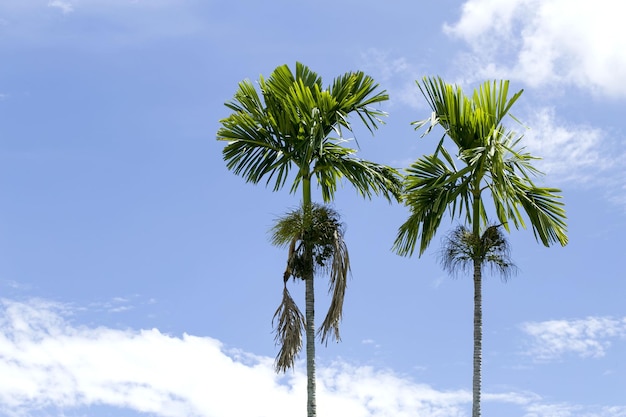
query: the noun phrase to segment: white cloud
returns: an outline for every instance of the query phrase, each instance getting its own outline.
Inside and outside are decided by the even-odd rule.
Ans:
[[[570,417],[578,415],[580,411],[579,407],[575,407],[567,404],[552,404],[548,405],[542,404],[537,404],[529,407],[528,412],[524,417],[539,417],[543,416],[560,417]]]
[[[530,128],[523,131],[524,135],[522,143],[531,154],[541,158],[533,164],[546,174],[546,181],[549,185],[559,187],[566,183],[579,187],[594,187],[604,193],[609,201],[618,206],[626,207],[626,167],[623,162],[626,158],[626,151],[620,142],[621,138],[608,130],[602,129],[585,124],[569,122],[557,117],[554,107],[538,107],[522,117],[523,123]],[[514,128],[519,131],[519,125]]]
[[[148,41],[164,37],[183,36],[204,31],[208,26],[207,21],[198,17],[196,0],[181,2],[177,0],[156,0],[144,1],[122,0],[49,0],[45,2],[33,0],[22,0],[10,2],[0,2],[0,16],[4,19],[0,23],[5,34],[9,34],[13,43],[17,41],[42,44],[57,43],[89,44],[92,49],[95,41],[102,41],[102,45],[126,45]],[[93,22],[108,23],[96,25],[100,29],[81,32],[81,36],[68,36],[74,28],[67,25],[67,19],[51,19],[49,14],[61,11],[65,16],[71,14],[73,19],[88,19]],[[42,13],[42,9],[48,8],[49,13]]]
[[[595,358],[604,356],[611,345],[612,340],[626,337],[626,318],[620,319],[615,319],[608,317],[590,317],[579,320],[553,320],[541,322],[530,322],[522,324],[522,330],[531,337],[530,345],[527,354],[539,361],[543,361],[557,359],[567,354],[572,354],[587,358]]]
[[[89,304],[89,309],[93,311],[105,311],[109,313],[119,313],[128,311],[134,309],[135,307],[134,303],[139,302],[143,304],[151,304],[155,302],[155,300],[141,301],[139,295],[134,295],[132,300],[128,298],[122,297],[115,297],[107,301],[103,301],[95,302]]]
[[[372,48],[362,54],[362,69],[383,86],[388,89],[392,106],[402,106],[406,105],[412,108],[425,108],[426,104],[414,80],[420,79],[424,75],[422,71],[403,57],[392,57],[386,52]]]
[[[48,2],[48,7],[51,7],[60,9],[63,13],[63,14],[67,14],[73,12],[74,10],[73,4],[68,1],[58,0],[52,0]]]
[[[62,304],[41,300],[22,302],[2,300],[0,310],[0,385],[0,414],[12,417],[35,415],[62,415],[85,407],[101,405],[164,417],[185,416],[220,417],[224,416],[285,417],[302,414],[306,398],[306,380],[301,367],[284,375],[277,375],[273,369],[273,359],[227,348],[216,339],[186,335],[175,337],[164,334],[155,329],[138,331],[76,325],[72,322],[82,313]],[[472,394],[466,390],[442,390],[399,376],[392,371],[338,362],[318,367],[318,410],[321,415],[348,415],[352,417],[410,417],[427,415],[433,417],[468,417]],[[576,410],[587,412],[587,408],[573,405],[550,405],[535,393],[510,391],[498,393],[484,392],[483,400],[520,410],[527,417],[555,417],[554,410]],[[586,332],[595,336],[624,334],[626,322],[604,321],[596,319],[597,323],[586,320]],[[624,407],[606,407],[585,415],[603,417],[624,417]],[[530,322],[528,329],[555,329],[559,326]]]
[[[73,325],[70,321],[72,310],[64,305],[38,300],[23,303],[5,300],[0,315],[0,382],[0,414],[14,416],[27,416],[34,411],[51,407],[68,410],[85,406],[101,404],[164,416],[293,416],[304,409],[306,384],[301,369],[283,376],[273,373],[273,359],[227,349],[218,341],[210,338],[187,335],[176,337],[163,334],[156,329],[136,331],[99,327],[93,328]],[[338,363],[319,369],[318,393],[320,414],[335,414],[367,417],[380,416],[413,416],[416,410],[423,410],[434,416],[462,416],[471,396],[465,391],[438,391],[426,385],[413,383],[390,372]],[[247,401],[240,401],[243,394]]]
[[[585,407],[563,403],[561,404],[534,404],[528,407],[527,412],[523,417],[578,417],[582,416],[587,417],[622,417],[626,416],[626,407],[597,407],[599,406]]]
[[[600,174],[614,167],[623,159],[615,153],[612,143],[609,139],[607,134],[600,129],[584,125],[569,124],[557,119],[554,108],[544,107],[534,110],[524,121],[531,129],[524,131],[523,144],[531,154],[543,158],[534,164],[550,176],[558,177],[560,181],[574,181],[580,184],[594,181],[596,178],[601,178]]]
[[[622,21],[621,6],[612,0],[598,0],[591,2],[584,0],[467,0],[463,5],[461,17],[456,23],[443,26],[446,32],[467,42],[473,51],[472,62],[479,68],[476,74],[477,78],[507,78],[520,80],[532,86],[543,86],[551,83],[572,85],[611,97],[626,97],[626,28]]]

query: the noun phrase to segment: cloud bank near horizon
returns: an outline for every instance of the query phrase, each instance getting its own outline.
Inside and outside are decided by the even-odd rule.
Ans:
[[[62,412],[92,406],[103,405],[168,417],[184,415],[217,417],[231,415],[288,417],[298,413],[305,403],[306,381],[302,369],[279,376],[273,371],[273,359],[227,348],[219,340],[185,334],[177,338],[156,330],[124,330],[75,324],[77,313],[66,305],[38,299],[21,302],[4,299],[0,309],[0,373],[8,377],[0,379],[0,413],[12,417],[23,417],[38,411],[52,409]],[[355,417],[403,417],[427,415],[433,417],[464,417],[468,415],[471,393],[465,390],[441,390],[397,375],[392,371],[338,361],[328,366],[318,368],[318,407],[320,414],[349,415]],[[552,406],[544,403],[538,394],[511,391],[502,393],[484,393],[484,400],[519,408],[528,416],[547,417]],[[528,325],[524,330],[535,337],[543,331],[549,335],[545,349],[549,349],[560,334],[549,330],[554,326]],[[591,416],[617,416],[621,414],[596,414],[589,410]]]
[[[219,340],[185,334],[180,337],[166,335],[155,329],[137,331],[85,326],[73,324],[74,312],[68,306],[43,300],[23,302],[3,300],[0,312],[0,374],[7,376],[0,381],[0,412],[11,417],[26,416],[35,411],[49,408],[67,410],[96,405],[104,405],[164,416],[221,416],[232,415],[288,417],[298,413],[305,403],[306,381],[301,369],[279,376],[273,371],[273,359],[227,348]],[[396,415],[409,417],[419,410],[433,416],[462,416],[471,395],[465,391],[439,391],[423,384],[417,384],[387,371],[337,362],[331,367],[319,369],[318,408],[321,414],[336,413],[360,417]]]

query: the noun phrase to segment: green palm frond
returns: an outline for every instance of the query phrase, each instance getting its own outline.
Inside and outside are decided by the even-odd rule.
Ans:
[[[434,155],[421,157],[407,169],[404,184],[404,202],[410,209],[410,215],[408,219],[399,229],[393,248],[397,253],[403,256],[411,255],[415,250],[418,239],[420,240],[419,251],[420,256],[426,250],[446,213],[450,214],[454,217],[463,213],[469,213],[471,206],[471,197],[469,183],[471,179],[471,170],[468,166],[459,172],[451,161],[447,161],[449,155],[444,152],[446,161]]]
[[[353,157],[353,150],[333,144],[326,144],[325,153],[318,157],[314,166],[312,173],[317,179],[324,201],[331,201],[334,197],[339,179],[344,178],[350,183],[354,185],[355,189],[364,197],[371,198],[374,194],[384,196],[388,201],[397,200],[401,197],[402,184],[399,173],[393,168],[358,158]]]
[[[560,190],[555,188],[549,188],[537,187],[531,184],[514,181],[515,186],[516,199],[523,208],[530,220],[535,237],[542,242],[545,246],[549,246],[553,243],[558,243],[564,247],[568,242],[568,238],[566,232],[565,212],[563,203],[559,194]]]
[[[217,133],[217,139],[228,142],[223,151],[223,156],[228,169],[241,176],[248,182],[257,183],[263,180],[276,191],[284,186],[291,172],[296,171],[290,191],[295,193],[303,180],[308,180],[313,170],[325,202],[332,201],[338,182],[344,179],[353,184],[364,197],[381,194],[388,199],[397,199],[400,193],[400,174],[392,168],[359,159],[354,156],[356,150],[345,146],[344,130],[352,131],[349,116],[355,113],[370,132],[377,129],[386,113],[373,107],[388,99],[387,93],[379,90],[373,79],[361,72],[349,72],[335,79],[329,88],[324,88],[320,77],[301,63],[296,63],[295,73],[286,65],[278,66],[267,79],[259,77],[260,95],[249,80],[241,82],[233,100],[225,104],[233,113],[220,121],[221,126]]]
[[[543,174],[531,164],[536,158],[525,151],[520,145],[522,137],[504,127],[503,121],[521,95],[522,89],[509,97],[509,81],[495,81],[482,83],[468,98],[459,86],[446,84],[441,78],[426,78],[418,85],[433,112],[430,118],[414,123],[416,129],[426,127],[426,134],[435,126],[440,125],[445,133],[434,154],[419,158],[407,171],[404,181],[403,200],[410,210],[409,219],[400,227],[394,248],[400,255],[411,255],[420,239],[420,256],[426,250],[448,209],[452,219],[464,217],[467,224],[473,225],[475,231],[490,223],[483,200],[483,191],[488,190],[491,194],[497,217],[507,231],[512,223],[515,228],[526,227],[525,218],[530,222],[536,238],[547,246],[554,243],[567,244],[567,232],[565,211],[558,189],[537,187],[532,179]],[[456,146],[456,158],[452,158],[443,145],[444,138],[449,138]],[[457,170],[455,163],[462,166]]]
[[[511,108],[524,91],[522,89],[509,98],[508,96],[509,88],[509,80],[494,81],[496,80],[482,83],[477,90],[474,90],[473,97],[473,102],[476,108],[481,110],[488,120],[487,124],[493,126],[500,126],[504,118],[508,115]]]

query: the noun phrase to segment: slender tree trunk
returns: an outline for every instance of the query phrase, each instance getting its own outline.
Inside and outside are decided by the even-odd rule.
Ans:
[[[305,301],[306,305],[305,309],[306,323],[306,340],[307,374],[307,417],[316,417],[316,378],[315,355],[315,335],[314,312],[314,285],[313,274],[306,279]]]
[[[305,299],[306,339],[307,388],[307,417],[316,417],[316,378],[315,355],[315,319],[314,303],[315,299],[314,290],[314,267],[313,262],[312,249],[305,238],[305,260],[308,265],[305,280]],[[312,217],[311,212],[312,206],[310,176],[307,172],[303,177],[303,197],[304,219],[304,229],[309,230]]]
[[[473,368],[473,385],[472,389],[473,393],[472,404],[472,417],[480,417],[481,413],[481,374],[482,352],[482,283],[481,264],[479,260],[475,259],[474,264],[474,337]]]
[[[473,337],[474,341],[473,360],[472,406],[472,417],[480,417],[481,413],[481,375],[482,353],[482,273],[481,275],[482,260],[477,258],[474,252],[473,267],[474,265],[474,320]],[[474,179],[473,190],[472,232],[476,240],[480,240],[481,235],[480,230],[481,219],[480,188],[481,176]]]

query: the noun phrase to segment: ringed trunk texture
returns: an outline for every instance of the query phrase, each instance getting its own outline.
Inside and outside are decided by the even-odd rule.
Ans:
[[[313,274],[306,279],[305,299],[306,333],[306,347],[307,369],[307,417],[316,417],[316,378],[315,355],[315,335],[314,312],[314,285]]]
[[[481,264],[479,260],[474,260],[474,331],[473,335],[474,341],[473,366],[473,382],[472,417],[480,417],[481,413],[480,400],[481,402],[481,374],[482,352],[482,283]]]
[[[474,283],[474,316],[473,337],[474,341],[473,358],[472,408],[472,417],[480,417],[481,413],[481,373],[482,351],[482,273],[481,275],[482,260],[476,257],[477,253],[474,253],[473,263],[474,271],[473,277]],[[480,240],[480,225],[481,221],[480,210],[481,205],[480,198],[480,183],[482,179],[481,175],[474,179],[473,190],[473,198],[472,231],[474,238]]]
[[[309,266],[307,274],[305,278],[305,295],[306,345],[307,383],[307,417],[316,417],[316,378],[315,355],[315,317],[314,304],[315,300],[314,289],[314,277],[313,252],[312,247],[305,242],[305,261]],[[303,193],[304,219],[304,229],[308,230],[311,220],[311,214],[312,204],[311,193],[310,174],[307,172],[303,177]]]

